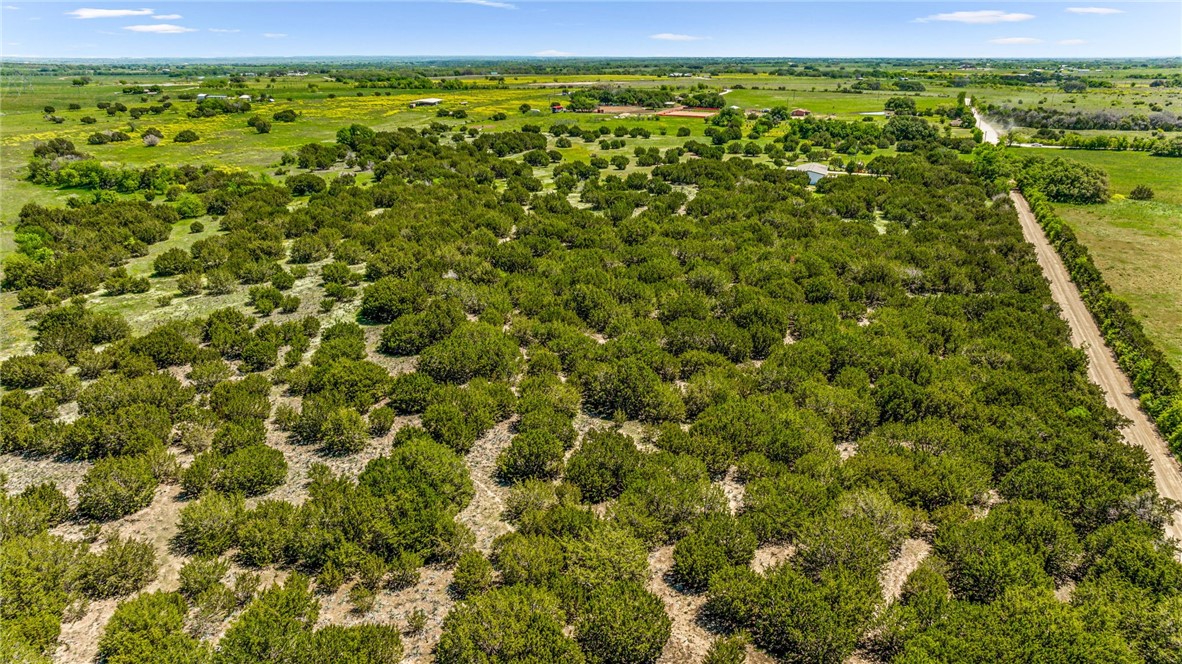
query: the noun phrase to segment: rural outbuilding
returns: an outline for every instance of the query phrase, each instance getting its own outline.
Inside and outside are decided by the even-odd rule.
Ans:
[[[802,171],[808,174],[809,182],[810,185],[816,185],[819,180],[829,175],[829,170],[826,165],[814,162],[810,162],[794,167],[794,170]]]

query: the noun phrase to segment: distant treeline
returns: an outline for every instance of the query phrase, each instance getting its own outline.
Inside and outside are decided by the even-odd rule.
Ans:
[[[1124,112],[1110,109],[1090,111],[1086,110],[1063,110],[1054,108],[1038,107],[1023,108],[997,105],[985,105],[984,112],[991,118],[1013,126],[1036,128],[1077,130],[1104,130],[1145,131],[1159,129],[1166,131],[1182,130],[1182,119],[1170,112],[1152,110],[1148,113],[1136,112]]]

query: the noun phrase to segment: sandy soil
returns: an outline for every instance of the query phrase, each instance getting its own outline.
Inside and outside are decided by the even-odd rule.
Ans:
[[[650,577],[646,587],[664,601],[666,612],[672,620],[671,634],[658,661],[662,664],[670,664],[701,661],[715,639],[721,632],[714,630],[702,616],[701,611],[707,599],[705,593],[687,593],[676,587],[672,578],[673,546],[662,546],[649,555]]]
[[[1153,468],[1158,494],[1168,498],[1182,501],[1182,471],[1155,427],[1141,408],[1127,376],[1122,372],[1096,324],[1087,309],[1060,258],[1044,234],[1024,197],[1016,191],[1011,192],[1026,240],[1034,246],[1038,261],[1049,282],[1052,295],[1061,310],[1060,315],[1070,324],[1072,344],[1083,349],[1088,357],[1088,377],[1104,391],[1109,405],[1131,422],[1121,431],[1127,443],[1139,446],[1146,450]],[[1176,518],[1166,529],[1167,536],[1182,540],[1182,528]]]
[[[467,456],[467,463],[475,491],[474,498],[458,516],[458,521],[472,529],[476,537],[476,548],[486,554],[491,550],[492,543],[495,538],[514,529],[501,519],[510,487],[499,482],[495,476],[497,457],[510,443],[513,436],[512,431],[516,418],[498,424],[479,438]]]
[[[899,554],[884,566],[880,573],[880,583],[882,587],[885,602],[889,604],[899,597],[903,585],[907,578],[923,561],[930,554],[931,546],[927,541],[920,539],[908,539],[903,542]]]
[[[150,542],[155,547],[158,570],[156,579],[145,588],[144,593],[158,590],[176,590],[179,582],[179,571],[185,562],[184,558],[173,553],[171,545],[178,528],[179,513],[184,504],[179,499],[181,488],[174,485],[161,485],[157,490],[152,503],[145,509],[103,526],[104,533]],[[119,602],[119,598],[90,602],[83,615],[71,622],[63,622],[59,645],[53,660],[63,664],[93,662],[97,654],[99,640],[106,624]],[[84,527],[76,523],[65,523],[50,532],[72,540],[82,540]],[[101,544],[94,549],[101,550]]]
[[[48,456],[5,454],[0,456],[0,471],[7,476],[6,491],[10,494],[16,494],[31,486],[52,481],[66,496],[72,505],[76,504],[76,492],[86,472],[92,464],[86,461],[64,461]]]

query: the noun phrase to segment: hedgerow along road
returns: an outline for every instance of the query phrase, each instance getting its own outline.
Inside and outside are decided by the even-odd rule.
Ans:
[[[1055,249],[1050,243],[1022,194],[1013,190],[1010,195],[1016,207],[1026,241],[1034,246],[1038,263],[1049,282],[1053,299],[1060,307],[1061,315],[1070,326],[1072,345],[1083,348],[1088,358],[1088,374],[1090,379],[1104,391],[1107,403],[1131,422],[1121,430],[1125,441],[1145,449],[1152,465],[1157,491],[1161,496],[1182,502],[1182,468],[1170,452],[1166,443],[1140,406],[1129,380],[1120,368]],[[974,107],[974,116],[986,142],[998,144],[999,134]],[[1182,541],[1182,525],[1177,517],[1165,527],[1167,535]],[[1182,550],[1177,556],[1182,560]]]

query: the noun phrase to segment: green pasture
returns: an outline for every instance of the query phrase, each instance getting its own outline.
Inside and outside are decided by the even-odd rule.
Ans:
[[[1146,153],[1072,150],[1022,149],[1052,157],[1061,156],[1102,168],[1108,172],[1114,198],[1104,205],[1056,205],[1057,212],[1068,222],[1091,253],[1115,293],[1128,302],[1151,336],[1163,349],[1177,368],[1182,369],[1182,160],[1151,156]],[[1146,185],[1155,191],[1151,201],[1135,201],[1125,197],[1136,185]]]

